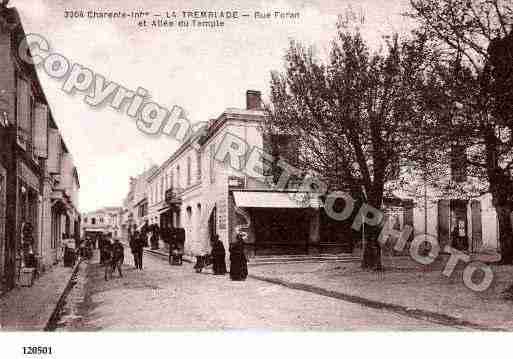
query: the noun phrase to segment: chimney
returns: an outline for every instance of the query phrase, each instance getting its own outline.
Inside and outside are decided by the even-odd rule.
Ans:
[[[249,110],[260,110],[262,109],[261,96],[261,91],[249,90],[246,93],[246,109]]]

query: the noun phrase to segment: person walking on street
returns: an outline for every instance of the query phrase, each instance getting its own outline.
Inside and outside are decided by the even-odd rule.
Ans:
[[[111,271],[110,275],[112,279],[112,272],[116,270],[117,269],[120,277],[123,277],[122,272],[122,267],[124,260],[124,248],[122,244],[120,242],[118,238],[116,238],[113,245],[112,246],[112,260]]]
[[[104,249],[104,245],[105,241],[102,235],[101,234],[97,237],[98,239],[98,247],[100,254],[100,264],[104,264],[104,254],[105,256]]]
[[[231,280],[245,280],[248,274],[247,261],[244,251],[244,241],[247,237],[246,233],[242,232],[237,233],[235,242],[230,245],[230,276]]]
[[[132,234],[130,238],[129,244],[134,260],[135,267],[136,269],[140,269],[139,260],[142,256],[142,248],[140,240],[140,234],[136,229]]]
[[[139,247],[137,252],[138,258],[138,265],[139,265],[138,269],[142,270],[143,268],[143,249],[144,247],[148,247],[148,242],[147,233],[143,231],[141,231],[139,235]]]
[[[223,275],[227,272],[225,259],[226,253],[223,243],[219,240],[219,236],[215,234],[212,244],[212,248],[211,255],[213,263],[213,271],[215,275]]]
[[[184,228],[179,227],[175,229],[175,234],[174,234],[176,242],[175,246],[176,250],[176,253],[177,263],[182,266],[183,260],[182,261],[184,250],[186,238],[186,233]]]
[[[108,276],[111,275],[112,269],[112,245],[109,239],[107,238],[106,238],[102,240],[102,246],[103,260],[102,265],[103,263],[105,271],[104,276],[106,282],[108,280]]]

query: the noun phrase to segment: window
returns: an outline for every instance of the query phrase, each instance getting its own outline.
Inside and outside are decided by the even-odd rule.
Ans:
[[[174,177],[172,169],[169,174],[170,176],[170,188],[173,188],[174,186]]]
[[[187,157],[187,185],[190,186],[191,182],[191,158],[189,157]]]
[[[32,101],[30,93],[30,86],[28,82],[21,78],[17,78],[17,121],[18,125],[17,130],[17,141],[20,146],[26,150],[29,150],[32,140]]]
[[[177,184],[177,188],[180,188],[180,166],[177,166],[176,170],[177,176],[176,180]]]
[[[165,187],[164,181],[164,177],[161,178],[160,193],[160,198],[158,199],[163,200],[165,188],[164,185]]]
[[[201,153],[200,151],[199,151],[197,151],[197,180],[200,181],[201,181],[202,173]]]
[[[88,222],[88,218],[86,216],[83,221],[85,222],[83,223],[87,223]]]
[[[96,218],[92,218],[91,221],[91,223],[92,225],[96,225]]]
[[[209,148],[210,148],[210,159],[209,157],[210,163],[210,170],[209,168],[210,176],[210,182],[213,183],[215,182],[215,175],[214,171],[215,163],[215,144],[211,144]]]

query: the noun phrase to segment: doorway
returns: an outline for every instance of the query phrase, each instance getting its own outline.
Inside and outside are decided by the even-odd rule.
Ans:
[[[310,226],[311,216],[306,209],[277,208],[259,208],[250,210],[255,236],[255,255],[284,255],[307,254],[310,231]]]

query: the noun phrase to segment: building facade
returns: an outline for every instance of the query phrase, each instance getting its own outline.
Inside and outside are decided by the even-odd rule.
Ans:
[[[61,137],[57,126],[47,102],[34,66],[20,58],[18,49],[25,35],[17,10],[1,4],[0,9],[0,197],[0,261],[1,287],[2,293],[11,289],[17,284],[21,268],[26,266],[28,257],[34,258],[29,266],[36,267],[41,273],[61,259],[62,251],[60,247],[61,241],[64,236],[74,237],[79,232],[78,195],[80,185],[77,171],[70,153]]]
[[[129,190],[127,195],[123,202],[123,211],[121,225],[122,231],[124,238],[128,238],[129,233],[135,228],[141,227],[148,218],[148,179],[154,172],[158,170],[158,166],[152,166],[138,175],[129,179]]]
[[[209,122],[207,126],[191,135],[170,158],[148,177],[146,197],[148,205],[148,213],[143,218],[151,224],[155,223],[161,226],[183,227],[186,232],[185,252],[190,255],[206,254],[210,249],[210,240],[217,235],[227,249],[237,230],[245,230],[249,234],[247,245],[249,255],[272,253],[307,253],[319,250],[322,217],[318,202],[311,200],[301,203],[291,198],[298,193],[297,187],[290,186],[286,191],[274,189],[268,184],[264,173],[249,175],[243,171],[245,159],[241,158],[241,166],[237,167],[227,158],[218,158],[235,137],[247,148],[241,148],[241,153],[249,153],[253,148],[262,149],[266,147],[262,126],[265,114],[261,107],[260,92],[250,91],[246,92],[247,105],[245,109],[228,108],[219,117]],[[342,250],[343,244],[331,240],[326,250],[338,245],[338,249]]]

